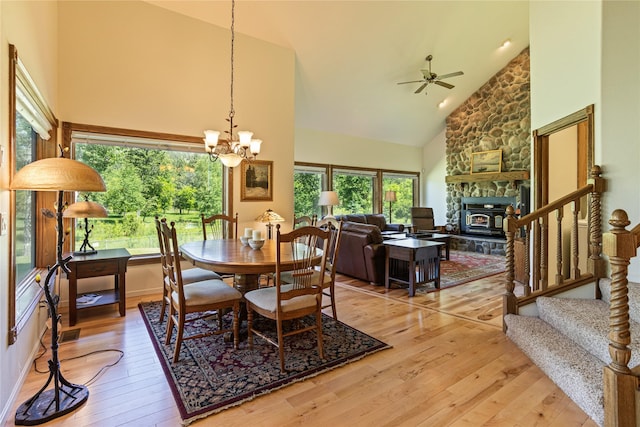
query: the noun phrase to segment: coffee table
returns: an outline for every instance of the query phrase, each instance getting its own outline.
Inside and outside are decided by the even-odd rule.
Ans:
[[[409,285],[409,297],[415,296],[415,286],[433,281],[436,288],[440,288],[440,250],[444,243],[418,239],[407,238],[405,239],[393,239],[382,241],[386,248],[385,267],[385,288],[389,289],[391,280]]]

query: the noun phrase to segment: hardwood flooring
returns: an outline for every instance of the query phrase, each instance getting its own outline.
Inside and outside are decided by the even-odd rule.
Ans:
[[[441,291],[409,298],[406,290],[386,290],[341,275],[336,290],[339,320],[384,341],[394,347],[342,367],[281,389],[193,423],[195,427],[204,426],[377,426],[576,426],[595,427],[594,423],[520,351],[503,335],[500,318],[503,287],[499,275]],[[103,366],[116,362],[120,354],[109,349],[121,350],[125,354],[116,365],[105,370],[89,385],[90,395],[86,404],[78,410],[45,424],[52,426],[180,426],[181,421],[177,408],[137,308],[139,301],[159,300],[160,295],[151,295],[144,298],[128,298],[127,317],[119,318],[115,307],[81,312],[77,326],[81,328],[79,340],[61,343],[59,352],[63,374],[70,382],[87,383]],[[46,382],[46,375],[31,371],[18,397],[11,417],[17,406],[36,392]],[[36,362],[40,370],[45,370],[48,354]],[[12,417],[3,424],[10,427],[14,422]],[[98,352],[85,357],[74,358],[91,352]]]

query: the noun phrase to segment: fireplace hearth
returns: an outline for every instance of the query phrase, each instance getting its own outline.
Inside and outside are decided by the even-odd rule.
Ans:
[[[462,205],[462,210],[460,229],[463,234],[481,236],[504,237],[503,224],[506,208],[510,205],[516,207],[516,197],[463,197],[461,201]]]

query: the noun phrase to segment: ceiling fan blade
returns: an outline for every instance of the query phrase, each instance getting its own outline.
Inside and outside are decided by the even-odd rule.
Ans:
[[[413,93],[418,94],[427,86],[427,83],[425,83],[419,87],[419,88]]]
[[[416,83],[420,83],[425,81],[423,80],[418,80],[414,81],[410,81],[400,82],[397,83],[398,85],[403,84]]]
[[[462,75],[465,74],[461,71],[456,72],[442,75],[439,75],[436,79],[436,80],[440,80],[451,77]]]
[[[455,86],[448,83],[440,81],[434,81],[435,84],[439,85],[448,89],[451,89]]]

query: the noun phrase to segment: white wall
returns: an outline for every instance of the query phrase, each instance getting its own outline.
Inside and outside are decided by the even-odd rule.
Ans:
[[[422,177],[423,183],[422,206],[433,208],[435,223],[437,225],[445,225],[447,221],[446,215],[447,211],[447,195],[445,179],[446,175],[446,144],[445,129],[423,147],[423,172]]]
[[[301,128],[295,128],[295,161],[374,168],[419,172],[422,167],[421,153],[422,148],[360,138],[342,134],[335,134],[316,130]]]
[[[18,50],[19,56],[54,113],[58,104],[57,75],[57,4],[53,2],[0,1],[0,77],[0,146],[5,150],[0,169],[0,213],[9,214],[9,193],[8,189],[11,172],[9,168],[8,112],[8,84],[7,71],[9,67],[8,54],[8,44],[14,44]],[[31,361],[38,348],[38,342],[46,317],[46,310],[41,310],[29,319],[21,331],[15,344],[8,346],[8,297],[9,270],[10,266],[9,251],[9,235],[0,235],[0,314],[0,382],[0,422],[10,416],[9,411],[22,383],[23,378],[31,367]]]
[[[596,159],[603,167],[604,175],[607,179],[607,192],[603,199],[604,223],[605,229],[609,229],[607,222],[614,208],[627,210],[632,227],[640,222],[640,191],[637,186],[640,181],[640,93],[640,1],[604,1],[602,11],[603,26],[602,41],[602,70],[600,116],[601,120],[599,132],[601,144],[597,144]],[[640,283],[640,260],[637,256],[631,262],[629,279]]]
[[[595,163],[601,165],[607,182],[607,190],[603,197],[603,224],[605,231],[610,227],[606,224],[613,209],[623,208],[630,214],[632,226],[640,222],[640,200],[637,183],[640,178],[638,167],[640,159],[640,127],[638,120],[640,113],[640,2],[612,1],[568,2],[562,1],[535,1],[530,3],[530,13],[532,129],[536,129],[591,104],[595,104]],[[636,258],[632,261],[629,279],[640,282],[640,264]]]
[[[60,2],[60,93],[66,94],[61,100],[60,116],[64,121],[141,130],[181,134],[200,137],[204,129],[226,130],[230,103],[230,31],[139,1],[120,1],[116,2]],[[239,172],[234,174],[234,211],[239,212],[239,228],[255,226],[253,219],[268,208],[281,212],[293,212],[293,187],[290,183],[293,169],[294,122],[294,51],[236,33],[235,45],[234,105],[238,129],[252,129],[255,138],[264,140],[259,160],[273,160],[274,202],[240,202]]]

